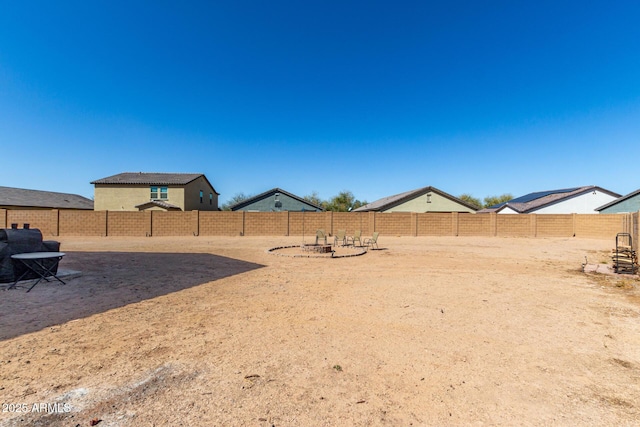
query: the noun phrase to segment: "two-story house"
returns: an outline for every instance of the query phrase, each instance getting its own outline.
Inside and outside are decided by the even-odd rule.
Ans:
[[[188,211],[192,210],[211,211],[218,211],[218,194],[204,174],[196,173],[158,173],[126,172],[100,179],[91,182],[94,186],[94,210],[112,210],[126,211],[159,210],[170,211],[175,210]]]

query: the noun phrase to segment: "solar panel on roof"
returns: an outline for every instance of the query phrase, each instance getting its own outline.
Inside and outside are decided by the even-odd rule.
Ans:
[[[581,187],[575,187],[577,188],[572,188],[556,190],[547,191],[531,193],[509,201],[511,203],[526,203],[553,194],[563,193],[567,193],[575,191]]]

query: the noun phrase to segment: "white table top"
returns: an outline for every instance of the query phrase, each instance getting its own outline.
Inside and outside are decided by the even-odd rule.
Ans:
[[[29,260],[38,259],[59,258],[65,256],[66,254],[62,252],[30,252],[32,253],[27,253],[15,254],[10,257],[16,259],[20,259]]]

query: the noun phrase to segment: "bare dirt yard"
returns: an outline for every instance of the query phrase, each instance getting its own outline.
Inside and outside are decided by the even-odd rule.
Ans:
[[[583,273],[581,263],[606,263],[615,241],[540,238],[382,237],[379,250],[348,258],[293,258],[266,253],[268,248],[302,243],[301,237],[60,238],[65,256],[60,268],[83,271],[65,285],[41,282],[29,294],[23,289],[0,291],[0,426],[255,426],[431,426],[494,425],[625,426],[640,425],[640,283],[637,278]]]

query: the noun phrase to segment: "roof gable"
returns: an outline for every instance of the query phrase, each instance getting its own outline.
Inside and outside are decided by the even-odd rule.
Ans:
[[[255,202],[274,195],[277,193],[283,194],[287,196],[300,202],[310,206],[320,211],[324,210],[322,207],[308,201],[298,196],[281,189],[282,188],[274,188],[244,200],[233,205],[228,208],[234,210],[241,209]]]
[[[613,201],[599,207],[594,210],[601,211],[605,209],[619,204],[635,197],[640,195],[640,189],[637,190],[626,195],[620,197]]]
[[[373,211],[383,211],[399,205],[429,192],[437,193],[441,196],[453,201],[468,208],[473,210],[474,212],[478,210],[476,207],[458,198],[436,188],[434,187],[429,186],[417,189],[382,198],[355,209],[354,212]]]

